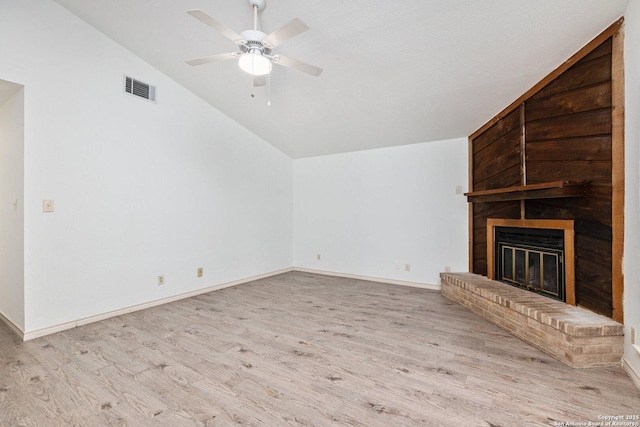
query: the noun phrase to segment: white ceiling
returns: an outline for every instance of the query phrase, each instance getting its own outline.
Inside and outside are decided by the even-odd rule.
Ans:
[[[310,26],[309,30],[279,46],[273,51],[325,68],[320,78],[275,65],[271,77],[271,106],[267,107],[267,88],[252,88],[251,77],[239,69],[235,60],[192,67],[184,63],[186,59],[237,50],[232,42],[188,15],[185,10],[199,8],[239,33],[252,27],[252,10],[246,0],[55,0],[60,4],[136,54],[212,105],[290,156],[296,158],[467,136],[513,101],[623,14],[629,0],[407,0],[399,1],[329,0],[311,1],[289,0],[267,0],[267,8],[259,14],[263,31],[269,33],[297,16]]]

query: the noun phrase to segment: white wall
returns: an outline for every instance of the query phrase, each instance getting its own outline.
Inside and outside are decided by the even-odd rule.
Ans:
[[[25,251],[25,332],[32,331],[129,306],[285,268],[292,266],[292,160],[52,1],[0,1],[0,79],[19,82],[25,85],[25,187],[24,191]],[[122,84],[124,74],[158,86],[157,105],[123,93]],[[55,213],[42,213],[42,199],[54,199]],[[165,274],[166,284],[160,287],[156,283],[158,274]],[[204,278],[196,278],[196,268],[204,267]]]
[[[466,197],[454,193],[458,184],[467,192],[467,139],[462,138],[450,140],[294,160],[294,267],[312,269],[425,284],[439,285],[439,273],[448,265],[455,271],[468,271],[468,230]],[[410,273],[404,270],[405,263],[410,263]],[[400,263],[400,269],[395,269],[395,263]]]
[[[20,329],[24,330],[24,229],[23,212],[24,164],[24,91],[20,86],[1,81],[2,88],[13,87],[18,91],[0,106],[0,313],[7,319]]]
[[[624,260],[624,302],[625,344],[625,360],[638,376],[640,373],[640,357],[631,344],[630,337],[631,327],[635,327],[638,331],[640,340],[640,196],[640,151],[639,147],[640,141],[640,0],[631,0],[625,15],[625,166],[625,237]]]

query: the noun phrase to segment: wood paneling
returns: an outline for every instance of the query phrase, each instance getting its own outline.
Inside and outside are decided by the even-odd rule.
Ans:
[[[473,249],[474,253],[473,260],[473,272],[477,274],[487,275],[487,251],[486,230],[487,218],[497,218],[516,219],[520,218],[520,203],[516,201],[508,202],[486,203],[474,203],[473,230]]]
[[[611,60],[610,53],[609,54],[591,61],[586,62],[582,61],[567,71],[531,97],[530,100],[534,102],[539,99],[547,97],[576,89],[582,88],[611,80],[611,69],[609,65]]]
[[[526,102],[526,116],[527,120],[537,120],[572,114],[611,107],[611,82],[607,81],[596,85],[567,92],[563,92],[553,96],[535,101],[530,101]]]
[[[477,138],[473,145],[471,164],[472,168],[472,188],[476,191],[493,189],[517,185],[521,182],[520,151],[520,117],[518,111],[514,111],[503,120],[498,122]]]
[[[611,226],[611,217],[606,215],[610,207],[611,199],[599,199],[597,204],[594,202],[593,195],[584,199],[549,199],[537,201],[531,201],[527,202],[526,213],[526,217],[540,219],[552,216],[563,219],[569,219],[578,218],[586,220],[597,221],[602,224]]]
[[[598,136],[582,137],[566,139],[540,140],[542,141],[530,140],[527,141],[526,157],[528,163],[534,161],[552,161],[560,158],[566,161],[583,161],[587,160],[598,161],[611,161],[611,135]]]
[[[562,198],[547,198],[505,203],[474,203],[471,221],[473,234],[472,267],[474,273],[486,274],[487,270],[486,229],[486,218],[564,219],[576,221],[575,241],[576,291],[577,304],[621,321],[621,267],[617,263],[622,254],[622,221],[615,217],[621,218],[623,202],[623,143],[622,89],[620,20],[572,58],[563,69],[555,72],[507,109],[470,137],[470,165],[472,169],[471,192],[498,189],[525,184],[532,185],[560,181],[589,181],[588,197]]]
[[[520,119],[518,111],[514,111],[503,119],[496,123],[474,139],[473,149],[474,157],[483,149],[490,148],[493,143],[511,132],[511,131],[520,129]]]
[[[605,265],[611,265],[612,261],[612,255],[606,244],[604,246],[601,239],[583,234],[581,234],[575,242],[576,250],[585,253],[590,251],[593,255],[594,262],[599,262]]]
[[[484,149],[475,154],[473,158],[474,178],[478,181],[482,181],[498,172],[506,169],[514,164],[519,166],[520,162],[520,148],[512,142],[519,140],[519,129],[514,129],[509,132],[496,140],[495,140],[491,149]]]
[[[487,168],[487,172],[492,174],[483,179],[475,181],[474,186],[475,189],[482,190],[496,189],[501,188],[515,186],[519,185],[521,181],[520,172],[520,162],[516,160],[511,159],[504,170],[502,165],[497,165]]]
[[[562,159],[552,161],[532,161],[527,163],[528,180],[529,184],[541,183],[552,181],[589,181],[594,184],[609,184],[611,181],[611,161],[569,161]]]
[[[554,139],[560,138],[585,137],[599,135],[611,135],[611,109],[607,108],[568,115],[541,120],[532,121],[526,123],[526,139],[531,140]]]
[[[612,240],[613,263],[612,268],[612,291],[613,319],[623,323],[623,295],[624,285],[623,278],[624,236],[624,204],[625,182],[624,159],[624,70],[624,60],[623,56],[624,48],[623,34],[622,29],[612,35],[612,151]]]

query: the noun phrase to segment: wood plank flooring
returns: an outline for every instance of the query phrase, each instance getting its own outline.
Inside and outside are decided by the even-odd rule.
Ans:
[[[560,423],[598,421],[598,415],[640,415],[640,393],[621,368],[576,370],[568,367],[441,296],[439,292],[377,283],[292,272],[80,327],[24,343],[18,341],[5,325],[0,325],[0,426],[326,426],[556,426]]]

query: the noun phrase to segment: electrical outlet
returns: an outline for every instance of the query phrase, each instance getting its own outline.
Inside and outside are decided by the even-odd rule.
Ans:
[[[405,264],[405,271],[409,272],[410,270],[410,264]]]
[[[48,213],[54,212],[54,201],[52,200],[43,200],[42,202],[42,206],[43,212]]]
[[[631,327],[631,334],[630,338],[631,340],[631,344],[636,344],[636,329],[635,327]]]
[[[317,259],[318,261],[321,260],[321,254],[317,254]]]
[[[203,275],[203,268],[198,268],[197,271],[197,277],[202,277]]]
[[[451,272],[451,267],[449,266],[445,266],[444,268],[444,272],[448,273]]]
[[[462,187],[463,186],[456,186],[455,189],[455,193],[458,194],[463,194]]]
[[[157,284],[160,285],[164,285],[165,281],[164,275],[159,275],[157,278]]]
[[[397,270],[401,269],[400,268],[400,264],[401,263],[397,262],[394,264],[394,268]]]

